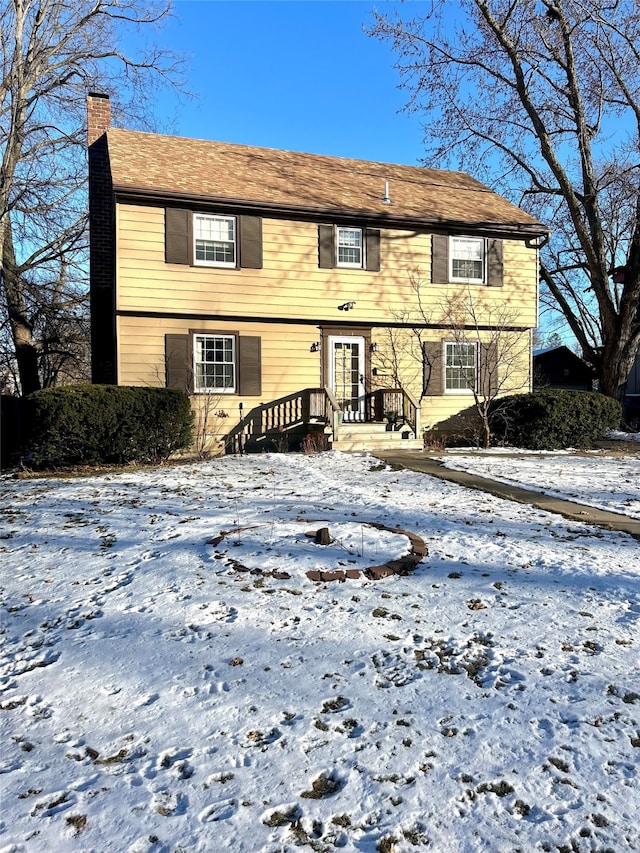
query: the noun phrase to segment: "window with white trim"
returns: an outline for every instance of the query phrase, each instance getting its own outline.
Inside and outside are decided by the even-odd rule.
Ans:
[[[445,343],[445,393],[472,393],[477,388],[478,362],[478,343]]]
[[[232,216],[207,215],[195,213],[193,219],[194,251],[194,263],[200,265],[207,265],[229,267],[236,267],[236,218]]]
[[[450,241],[450,280],[480,283],[485,282],[485,242],[483,238],[451,236]]]
[[[236,339],[234,335],[195,334],[193,342],[194,376],[194,392],[234,393],[236,389]]]
[[[361,228],[355,228],[337,227],[337,266],[342,267],[361,268],[364,266],[363,259],[363,232]]]

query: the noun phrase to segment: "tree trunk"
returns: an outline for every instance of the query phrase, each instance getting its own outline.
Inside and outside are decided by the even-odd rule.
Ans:
[[[640,229],[636,224],[625,270],[624,288],[617,313],[610,312],[603,315],[603,345],[597,369],[600,382],[600,391],[622,402],[628,378],[639,351],[640,343]],[[640,196],[638,202],[639,218],[640,222]]]
[[[2,263],[2,284],[5,290],[7,309],[14,344],[22,397],[41,389],[38,367],[37,351],[33,338],[33,330],[27,314],[21,277],[16,262],[12,236],[11,221],[7,218],[5,222],[5,234]]]
[[[487,450],[490,446],[491,442],[491,428],[486,415],[483,415],[482,430],[482,448]]]
[[[637,354],[637,347],[626,352],[622,347],[620,339],[613,339],[604,347],[601,362],[598,370],[599,390],[606,395],[622,401],[625,395],[626,383]]]

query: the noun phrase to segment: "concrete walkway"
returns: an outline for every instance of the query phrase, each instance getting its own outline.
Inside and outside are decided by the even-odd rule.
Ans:
[[[471,473],[453,470],[445,468],[440,460],[420,451],[376,452],[376,457],[389,464],[419,472],[466,487],[486,492],[501,498],[531,505],[543,510],[559,514],[571,520],[579,521],[606,529],[627,533],[640,540],[640,521],[620,514],[587,506],[547,495],[540,492],[497,481]]]

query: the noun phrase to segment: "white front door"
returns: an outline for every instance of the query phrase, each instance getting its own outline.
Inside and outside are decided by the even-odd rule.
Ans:
[[[329,340],[330,360],[330,387],[337,398],[342,408],[344,421],[363,421],[365,417],[365,341],[364,337],[346,336],[330,336]]]

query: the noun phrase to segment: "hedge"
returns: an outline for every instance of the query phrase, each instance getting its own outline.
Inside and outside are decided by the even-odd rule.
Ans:
[[[606,430],[619,428],[622,415],[622,405],[616,400],[596,392],[561,390],[544,390],[528,394],[520,394],[494,400],[489,408],[493,435],[497,439],[512,446],[536,450],[549,450],[569,448],[590,448],[598,439],[602,438]]]
[[[193,415],[187,394],[174,389],[101,385],[79,385],[45,389],[29,395],[24,401],[23,418],[26,434],[24,458],[33,468],[55,468],[69,465],[139,462],[155,462],[166,459],[175,451],[189,447],[193,439]]]

